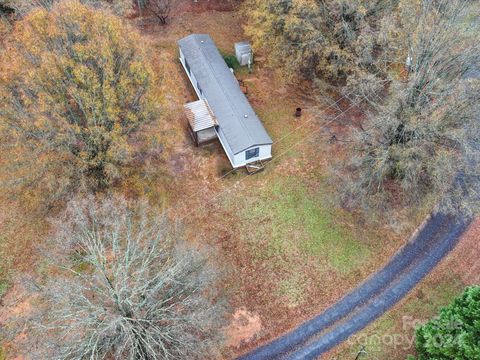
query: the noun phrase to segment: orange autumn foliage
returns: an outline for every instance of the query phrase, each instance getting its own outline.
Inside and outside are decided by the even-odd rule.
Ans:
[[[39,9],[32,12],[17,24],[7,41],[7,48],[0,60],[0,128],[3,139],[10,142],[9,177],[9,190],[35,193],[42,192],[48,202],[60,199],[67,193],[81,189],[88,191],[96,191],[110,186],[124,175],[124,169],[135,157],[136,149],[132,142],[141,138],[142,127],[151,121],[158,112],[159,96],[154,90],[157,79],[148,61],[148,56],[137,31],[124,23],[121,19],[103,10],[93,9],[77,1],[67,1],[56,4],[51,10]]]

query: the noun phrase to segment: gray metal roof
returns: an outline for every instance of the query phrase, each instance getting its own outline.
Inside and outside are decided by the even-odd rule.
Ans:
[[[220,128],[234,154],[256,145],[272,144],[272,141],[250,104],[248,100],[241,90],[237,80],[228,67],[210,36],[205,34],[192,34],[178,41],[180,47],[191,70],[198,82],[200,88],[214,114],[217,119]]]

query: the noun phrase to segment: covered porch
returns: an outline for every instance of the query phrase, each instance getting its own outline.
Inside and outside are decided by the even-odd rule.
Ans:
[[[210,107],[205,99],[201,99],[184,105],[184,109],[185,115],[188,121],[188,125],[189,131],[196,145],[198,146],[213,142],[217,139],[217,134],[214,128],[219,124]]]

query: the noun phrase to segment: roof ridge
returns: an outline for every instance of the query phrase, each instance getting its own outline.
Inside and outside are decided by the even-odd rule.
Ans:
[[[228,99],[228,104],[231,109],[234,115],[240,112],[238,108],[234,106],[230,99],[224,87],[221,82],[216,75],[212,65],[208,60],[207,62],[207,56],[204,50],[200,44],[195,40],[195,45],[199,48],[201,53],[203,57],[202,61],[206,60],[205,61],[213,76],[216,82],[222,90]],[[245,134],[249,137],[250,142],[255,142],[251,135],[249,130],[241,120],[237,120],[240,124],[244,130]],[[194,39],[196,40],[198,35],[202,35],[207,37],[212,43],[215,47],[218,52],[218,48],[209,34],[192,34]],[[224,65],[228,68],[227,64]],[[235,78],[236,82],[238,80]],[[234,76],[233,74],[230,75]]]

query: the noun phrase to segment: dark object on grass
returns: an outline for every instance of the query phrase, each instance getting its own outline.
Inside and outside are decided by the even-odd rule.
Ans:
[[[240,88],[245,95],[249,94],[248,93],[248,88],[244,81],[240,79],[238,80]]]
[[[299,106],[297,109],[296,107],[295,116],[296,117],[301,117],[302,113],[302,110]]]

